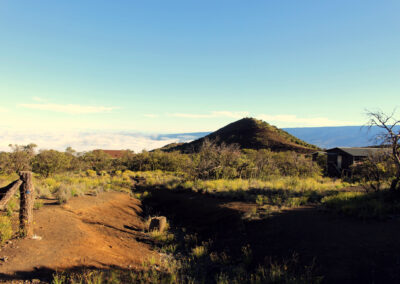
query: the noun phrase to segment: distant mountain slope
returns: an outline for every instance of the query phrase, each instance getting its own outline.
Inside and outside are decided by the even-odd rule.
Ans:
[[[309,152],[314,151],[318,147],[307,143],[284,131],[263,121],[250,118],[243,118],[207,135],[204,137],[191,142],[178,145],[168,145],[162,149],[166,151],[172,151],[176,150],[188,153],[197,151],[199,149],[205,138],[215,141],[218,143],[237,144],[244,149],[270,149],[274,151],[284,151],[291,150],[299,152]]]
[[[336,127],[317,127],[295,128],[283,128],[283,130],[296,137],[310,144],[315,145],[321,148],[348,147],[357,147],[370,146],[380,144],[380,142],[375,139],[377,134],[382,132],[381,128],[375,127],[368,129],[367,127],[357,126],[340,126]],[[159,137],[177,138],[181,144],[184,142],[189,142],[193,140],[198,139],[210,134],[210,132],[197,132],[199,133],[170,134],[167,136],[163,135]]]
[[[291,134],[307,142],[318,146],[322,148],[345,147],[359,147],[377,145],[381,143],[381,141],[376,140],[376,136],[382,132],[382,129],[375,127],[370,128],[359,126],[342,126],[340,127],[321,127],[299,128],[289,128],[283,129]],[[400,130],[400,127],[396,128]]]

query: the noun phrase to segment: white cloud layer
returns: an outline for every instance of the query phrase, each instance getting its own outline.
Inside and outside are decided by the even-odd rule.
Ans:
[[[125,133],[99,132],[30,132],[21,132],[9,130],[0,130],[0,151],[10,151],[9,144],[16,144],[25,145],[31,143],[37,144],[39,149],[54,149],[63,151],[69,146],[78,151],[89,151],[95,149],[129,149],[138,152],[142,151],[143,149],[150,150],[161,147],[167,144],[180,141],[182,139],[174,138],[152,137],[150,135]]]
[[[334,120],[324,117],[304,118],[298,117],[295,115],[274,115],[262,114],[257,116],[257,118],[265,121],[271,124],[277,125],[279,127],[307,127],[330,126],[336,126],[357,125],[353,122]]]
[[[160,116],[156,114],[155,114],[144,114],[144,117],[151,118],[156,118]]]
[[[33,99],[32,100],[36,101],[37,102],[46,102],[46,99],[44,99],[40,97],[35,96],[31,98]]]
[[[38,110],[42,110],[56,112],[72,114],[84,114],[103,113],[110,112],[113,110],[117,109],[116,107],[94,106],[88,106],[73,104],[65,104],[43,103],[34,103],[32,104],[20,104],[19,106],[21,107]]]
[[[175,113],[169,114],[167,115],[173,117],[188,118],[192,118],[196,119],[197,118],[217,118],[221,117],[234,118],[241,118],[245,117],[249,115],[249,112],[241,111],[241,112],[221,111],[213,111],[213,112],[206,114],[200,114],[180,113]]]

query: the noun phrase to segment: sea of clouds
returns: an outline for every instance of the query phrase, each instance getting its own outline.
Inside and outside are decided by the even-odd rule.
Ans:
[[[95,131],[81,132],[43,131],[39,132],[35,131],[18,131],[7,129],[9,130],[0,130],[0,151],[10,151],[9,144],[13,144],[26,145],[30,143],[34,143],[38,145],[38,149],[53,149],[63,151],[68,147],[71,147],[79,152],[97,149],[129,149],[137,152],[159,148],[168,144],[178,142],[185,142],[193,140],[196,137],[189,135],[171,135],[134,133],[124,132],[109,132]]]

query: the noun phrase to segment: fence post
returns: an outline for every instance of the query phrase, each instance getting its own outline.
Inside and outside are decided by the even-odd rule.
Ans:
[[[20,224],[20,231],[22,236],[27,237],[33,237],[33,216],[34,194],[34,189],[32,176],[32,172],[27,171],[23,171],[19,173],[22,183],[20,189],[20,212],[19,216]]]

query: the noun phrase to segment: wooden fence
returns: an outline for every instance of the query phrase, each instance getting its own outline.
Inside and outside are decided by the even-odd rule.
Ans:
[[[20,200],[19,223],[20,232],[21,236],[26,237],[33,237],[33,216],[34,194],[34,188],[33,183],[32,172],[27,171],[23,171],[19,173],[20,179],[19,179],[0,189],[0,209],[5,209],[6,205],[14,195],[19,188],[20,194]]]

